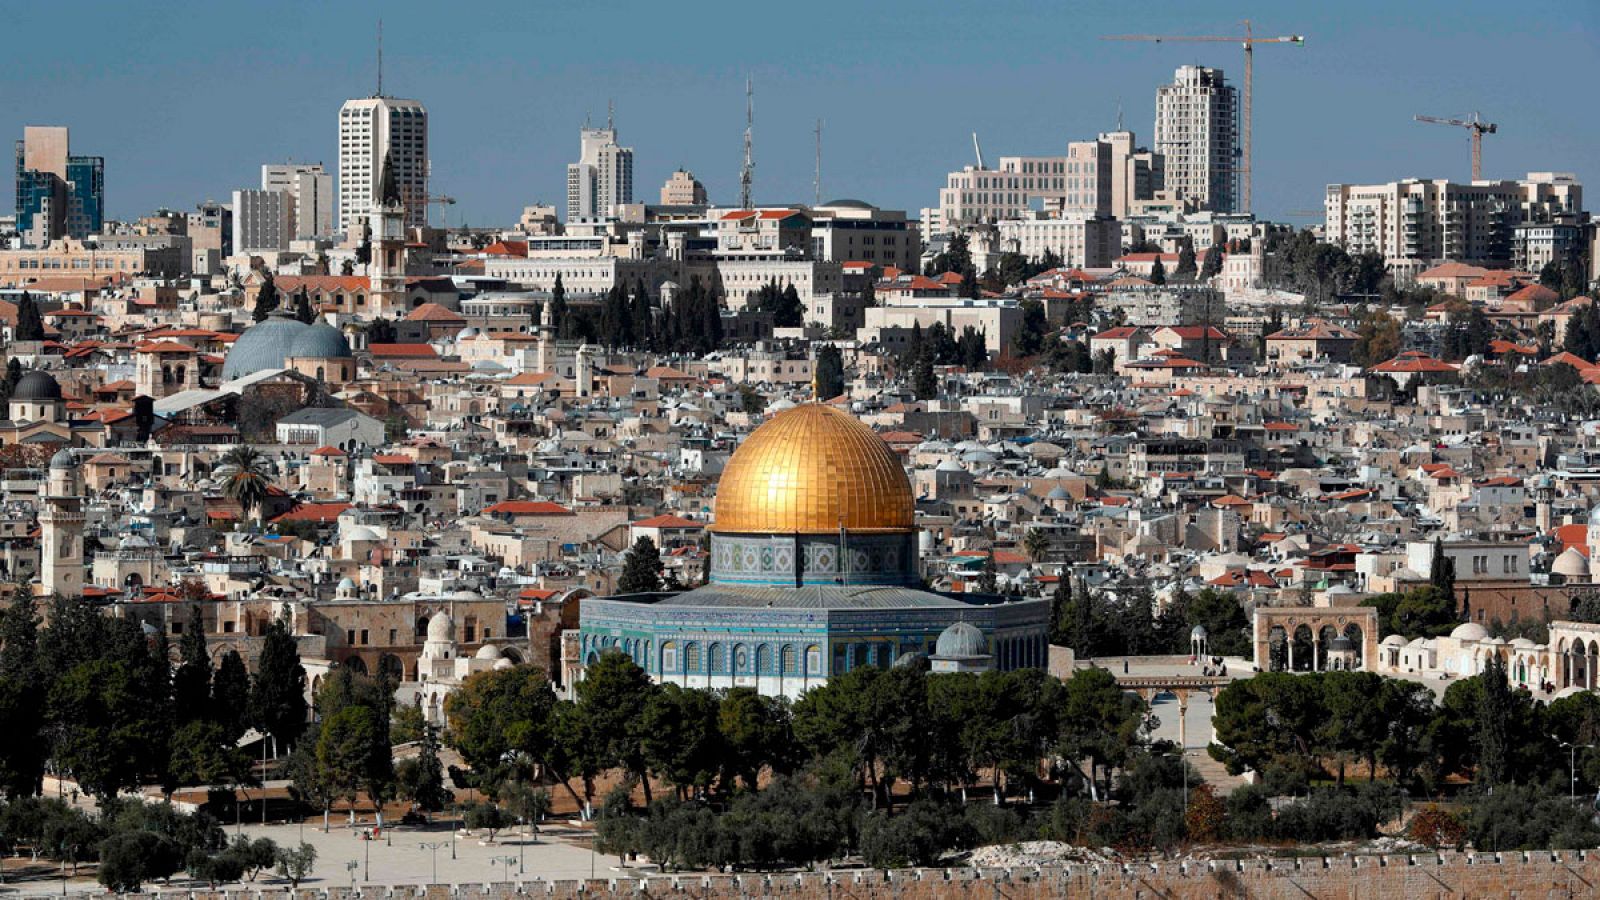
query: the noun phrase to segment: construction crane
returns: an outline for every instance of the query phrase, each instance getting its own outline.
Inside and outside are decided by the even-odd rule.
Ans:
[[[442,207],[452,206],[456,204],[456,199],[452,197],[444,195],[431,195],[424,198],[424,202],[425,206],[432,205],[438,205]],[[443,211],[441,208],[441,214],[443,217]]]
[[[1245,67],[1243,102],[1243,141],[1240,172],[1241,194],[1240,211],[1247,213],[1251,210],[1253,66],[1253,49],[1256,44],[1284,44],[1303,45],[1306,38],[1301,34],[1271,37],[1254,37],[1250,20],[1243,20],[1244,35],[1240,36],[1201,35],[1197,36],[1173,36],[1138,34],[1104,36],[1105,40],[1163,42],[1237,42],[1243,46]]]
[[[1497,125],[1483,121],[1479,113],[1473,112],[1470,119],[1447,118],[1421,115],[1414,116],[1414,120],[1420,122],[1466,128],[1470,132],[1471,150],[1471,175],[1473,182],[1481,179],[1481,139],[1484,134],[1493,134],[1497,132]]]

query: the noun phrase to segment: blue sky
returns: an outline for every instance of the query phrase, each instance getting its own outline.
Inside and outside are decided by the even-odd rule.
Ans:
[[[130,218],[162,205],[181,209],[256,183],[261,162],[335,160],[336,112],[343,99],[373,92],[375,20],[384,18],[387,93],[423,100],[431,114],[433,190],[461,201],[446,213],[449,225],[510,223],[527,202],[558,202],[586,113],[601,122],[613,97],[622,142],[635,148],[635,198],[653,202],[662,180],[679,165],[692,169],[720,202],[736,200],[744,115],[743,76],[756,79],[756,202],[805,202],[812,196],[814,122],[824,118],[824,192],[914,211],[935,202],[945,172],[972,162],[970,132],[979,131],[986,156],[1060,153],[1067,143],[1114,127],[1119,101],[1127,124],[1148,142],[1156,87],[1184,62],[1221,66],[1232,80],[1242,75],[1242,52],[1233,44],[1124,44],[1096,39],[1113,33],[1228,34],[1249,16],[1260,33],[1304,33],[1307,45],[1258,49],[1255,107],[1256,208],[1271,216],[1318,208],[1327,182],[1468,176],[1466,132],[1411,122],[1414,113],[1454,116],[1478,110],[1502,129],[1485,140],[1485,176],[1513,178],[1534,170],[1573,171],[1593,186],[1600,177],[1600,119],[1593,93],[1600,74],[1600,2],[1590,0],[1183,3],[814,1],[810,4],[574,2],[389,3],[17,3],[6,8],[7,62],[0,80],[0,138],[15,140],[25,124],[68,124],[75,152],[105,156],[109,213]],[[0,178],[0,206],[11,209],[12,183]]]

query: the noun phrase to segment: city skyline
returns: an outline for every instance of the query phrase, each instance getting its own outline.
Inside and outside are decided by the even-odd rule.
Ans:
[[[420,7],[402,3],[325,10],[296,4],[270,19],[209,7],[136,13],[99,3],[82,6],[120,40],[97,48],[97,65],[65,69],[41,48],[19,47],[10,90],[0,95],[0,132],[19,133],[26,124],[65,124],[78,142],[107,156],[107,216],[126,220],[162,205],[182,209],[250,184],[263,162],[338,162],[333,125],[341,102],[375,90],[377,17],[385,18],[385,93],[419,100],[430,110],[430,190],[457,198],[444,223],[510,225],[525,204],[562,204],[576,129],[605,119],[608,100],[636,152],[636,192],[649,198],[679,166],[695,171],[716,203],[735,204],[742,151],[744,76],[753,74],[756,90],[756,203],[800,203],[812,197],[815,119],[826,120],[823,192],[912,212],[935,203],[945,173],[973,163],[970,134],[978,131],[987,156],[1052,154],[1115,127],[1118,114],[1146,145],[1151,142],[1156,88],[1185,63],[1221,68],[1238,85],[1243,58],[1234,44],[1128,44],[1097,40],[1102,34],[1231,34],[1249,13],[1259,34],[1303,33],[1306,46],[1265,49],[1256,61],[1256,212],[1306,225],[1328,183],[1468,177],[1466,135],[1412,122],[1413,114],[1459,115],[1478,110],[1501,128],[1485,141],[1485,178],[1512,178],[1547,169],[1594,177],[1600,128],[1577,114],[1600,23],[1600,10],[1585,3],[1533,3],[1509,13],[1486,3],[1409,5],[1378,18],[1307,8],[1190,11],[1168,6],[1137,17],[1096,10],[1035,10],[1011,3],[984,9],[992,27],[967,29],[967,11],[929,10],[910,17],[901,5],[852,10],[847,30],[829,2],[787,26],[794,38],[774,47],[749,13],[684,20],[654,7],[623,4],[605,15],[632,20],[603,55],[581,40],[528,48],[530,34],[557,35],[596,25],[574,10],[499,11],[494,28],[467,25],[441,33]],[[971,51],[956,58],[927,56],[927,45],[960,28]],[[230,114],[227,129],[214,128],[213,110],[268,95],[272,103]],[[15,14],[23,31],[50,27],[50,11],[28,8]],[[245,29],[249,46],[209,46],[197,37]],[[1048,48],[1018,47],[1014,34],[1071,34]],[[1530,58],[1540,66],[1460,66],[1456,60]],[[1059,99],[1039,109],[1040,84],[1059,84]],[[147,57],[164,40],[184,51]],[[8,183],[0,207],[13,206]]]

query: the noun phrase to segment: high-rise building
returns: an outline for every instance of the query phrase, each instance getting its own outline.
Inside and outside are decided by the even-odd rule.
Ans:
[[[358,236],[369,214],[379,201],[381,171],[385,158],[389,159],[400,198],[406,210],[404,225],[408,228],[425,226],[427,218],[428,140],[426,110],[419,101],[382,96],[348,100],[341,107],[339,118],[339,229],[349,237]]]
[[[261,189],[265,191],[282,191],[291,195],[294,218],[293,239],[307,239],[327,236],[333,233],[333,212],[334,202],[331,176],[320,163],[312,164],[271,164],[261,166]]]
[[[568,193],[567,204],[568,222],[609,216],[612,207],[632,203],[633,150],[617,145],[617,131],[608,123],[608,128],[582,128],[580,161],[568,165],[567,174]]]
[[[1098,142],[1109,147],[1112,176],[1110,203],[1110,215],[1118,219],[1126,219],[1132,214],[1137,201],[1153,199],[1156,192],[1164,187],[1164,159],[1160,154],[1138,146],[1133,131],[1119,130],[1098,135]]]
[[[232,192],[233,249],[239,253],[270,252],[287,250],[294,237],[294,200],[291,192],[280,190],[243,190]]]
[[[23,140],[16,142],[16,227],[26,246],[41,247],[63,237],[83,239],[102,230],[104,210],[103,157],[69,156],[69,129],[61,126],[26,126]]]
[[[707,193],[703,184],[696,179],[692,172],[679,168],[666,181],[660,191],[660,204],[668,206],[700,206],[708,204]]]
[[[208,275],[221,271],[221,261],[232,254],[233,243],[232,208],[226,204],[209,200],[197,205],[195,212],[187,214],[186,232],[191,241],[192,264],[191,269],[195,274]]]
[[[1239,191],[1239,105],[1237,89],[1225,82],[1223,69],[1184,65],[1176,70],[1173,83],[1157,87],[1154,150],[1165,157],[1165,186],[1179,198],[1193,200],[1201,208],[1219,212],[1235,212]]]

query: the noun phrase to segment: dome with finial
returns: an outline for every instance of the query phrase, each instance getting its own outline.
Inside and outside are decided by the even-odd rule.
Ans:
[[[989,655],[987,640],[981,630],[969,623],[963,621],[952,624],[942,631],[936,641],[935,656],[947,658],[969,658],[984,657]]]
[[[284,368],[286,359],[292,356],[296,343],[311,327],[279,308],[273,311],[265,320],[246,329],[227,351],[222,372],[222,380],[233,380],[261,371]]]
[[[46,402],[60,400],[64,397],[61,388],[55,377],[41,370],[32,370],[21,376],[13,388],[10,398],[12,402],[26,401],[31,402]]]
[[[70,470],[77,467],[77,462],[75,456],[67,448],[62,448],[55,453],[51,458],[49,462],[49,468],[59,470]]]
[[[427,632],[427,641],[432,642],[454,642],[455,630],[453,621],[447,612],[441,611],[429,621]]]

